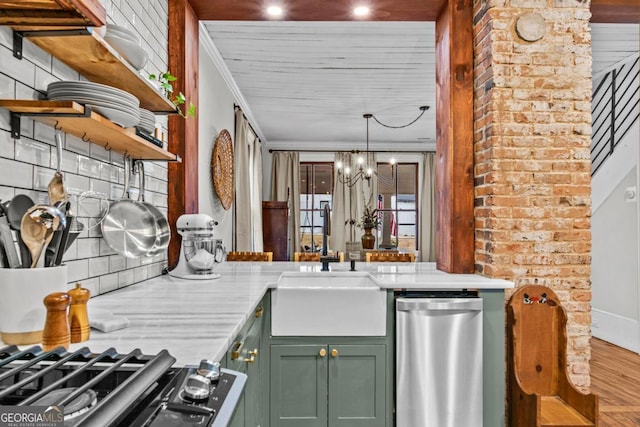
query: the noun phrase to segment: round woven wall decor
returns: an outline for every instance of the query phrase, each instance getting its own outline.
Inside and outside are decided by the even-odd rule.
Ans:
[[[212,175],[215,191],[219,198],[224,209],[229,210],[232,204],[234,191],[234,167],[233,148],[231,136],[227,130],[223,129],[219,134],[216,140],[211,161]]]

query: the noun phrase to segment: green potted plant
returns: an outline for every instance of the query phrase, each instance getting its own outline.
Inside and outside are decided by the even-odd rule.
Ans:
[[[159,88],[176,107],[178,114],[185,118],[190,116],[195,117],[196,106],[190,102],[187,111],[182,111],[187,101],[185,95],[181,92],[174,96],[172,82],[176,81],[177,77],[173,76],[168,70],[167,72],[156,74],[149,74],[148,79],[159,84]]]
[[[358,223],[357,226],[365,230],[365,234],[361,237],[362,245],[363,249],[373,249],[375,245],[375,237],[372,232],[373,229],[379,229],[381,222],[378,214],[378,210],[376,209],[371,210],[369,207],[365,207],[363,214]]]

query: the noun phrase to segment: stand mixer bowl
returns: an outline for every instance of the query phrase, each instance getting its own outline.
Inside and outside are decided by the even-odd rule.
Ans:
[[[212,272],[216,265],[224,260],[226,255],[226,251],[221,239],[214,239],[210,236],[197,235],[195,236],[183,236],[183,249],[186,262],[188,266],[194,274],[208,274]]]

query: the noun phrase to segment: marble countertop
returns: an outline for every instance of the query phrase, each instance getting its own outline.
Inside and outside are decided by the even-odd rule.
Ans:
[[[196,364],[202,359],[221,359],[240,330],[270,287],[275,287],[282,272],[320,272],[320,263],[297,263],[283,262],[263,263],[239,262],[221,264],[216,271],[222,277],[212,280],[185,280],[161,276],[118,290],[92,298],[88,303],[89,318],[93,309],[107,310],[117,316],[124,316],[130,321],[127,328],[106,333],[92,329],[89,341],[71,345],[70,352],[87,345],[92,352],[100,352],[112,346],[120,353],[126,353],[138,347],[144,354],[154,354],[166,348],[176,359],[176,366]],[[368,271],[381,288],[394,289],[501,289],[514,287],[510,281],[489,279],[478,275],[453,275],[436,270],[433,263],[398,264],[382,263],[357,263],[357,271]],[[332,272],[349,272],[349,263],[331,264]]]

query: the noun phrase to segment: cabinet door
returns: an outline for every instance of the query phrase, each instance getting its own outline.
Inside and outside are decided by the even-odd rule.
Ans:
[[[260,363],[261,354],[260,350],[261,336],[261,322],[255,322],[249,331],[245,344],[247,353],[245,361],[246,374],[248,376],[244,394],[245,402],[245,427],[258,427],[262,426],[263,408],[262,396],[263,378],[261,374]]]
[[[329,345],[329,427],[384,427],[386,420],[386,345]]]
[[[271,360],[270,409],[271,426],[284,427],[327,427],[327,345],[272,345],[270,356]]]

